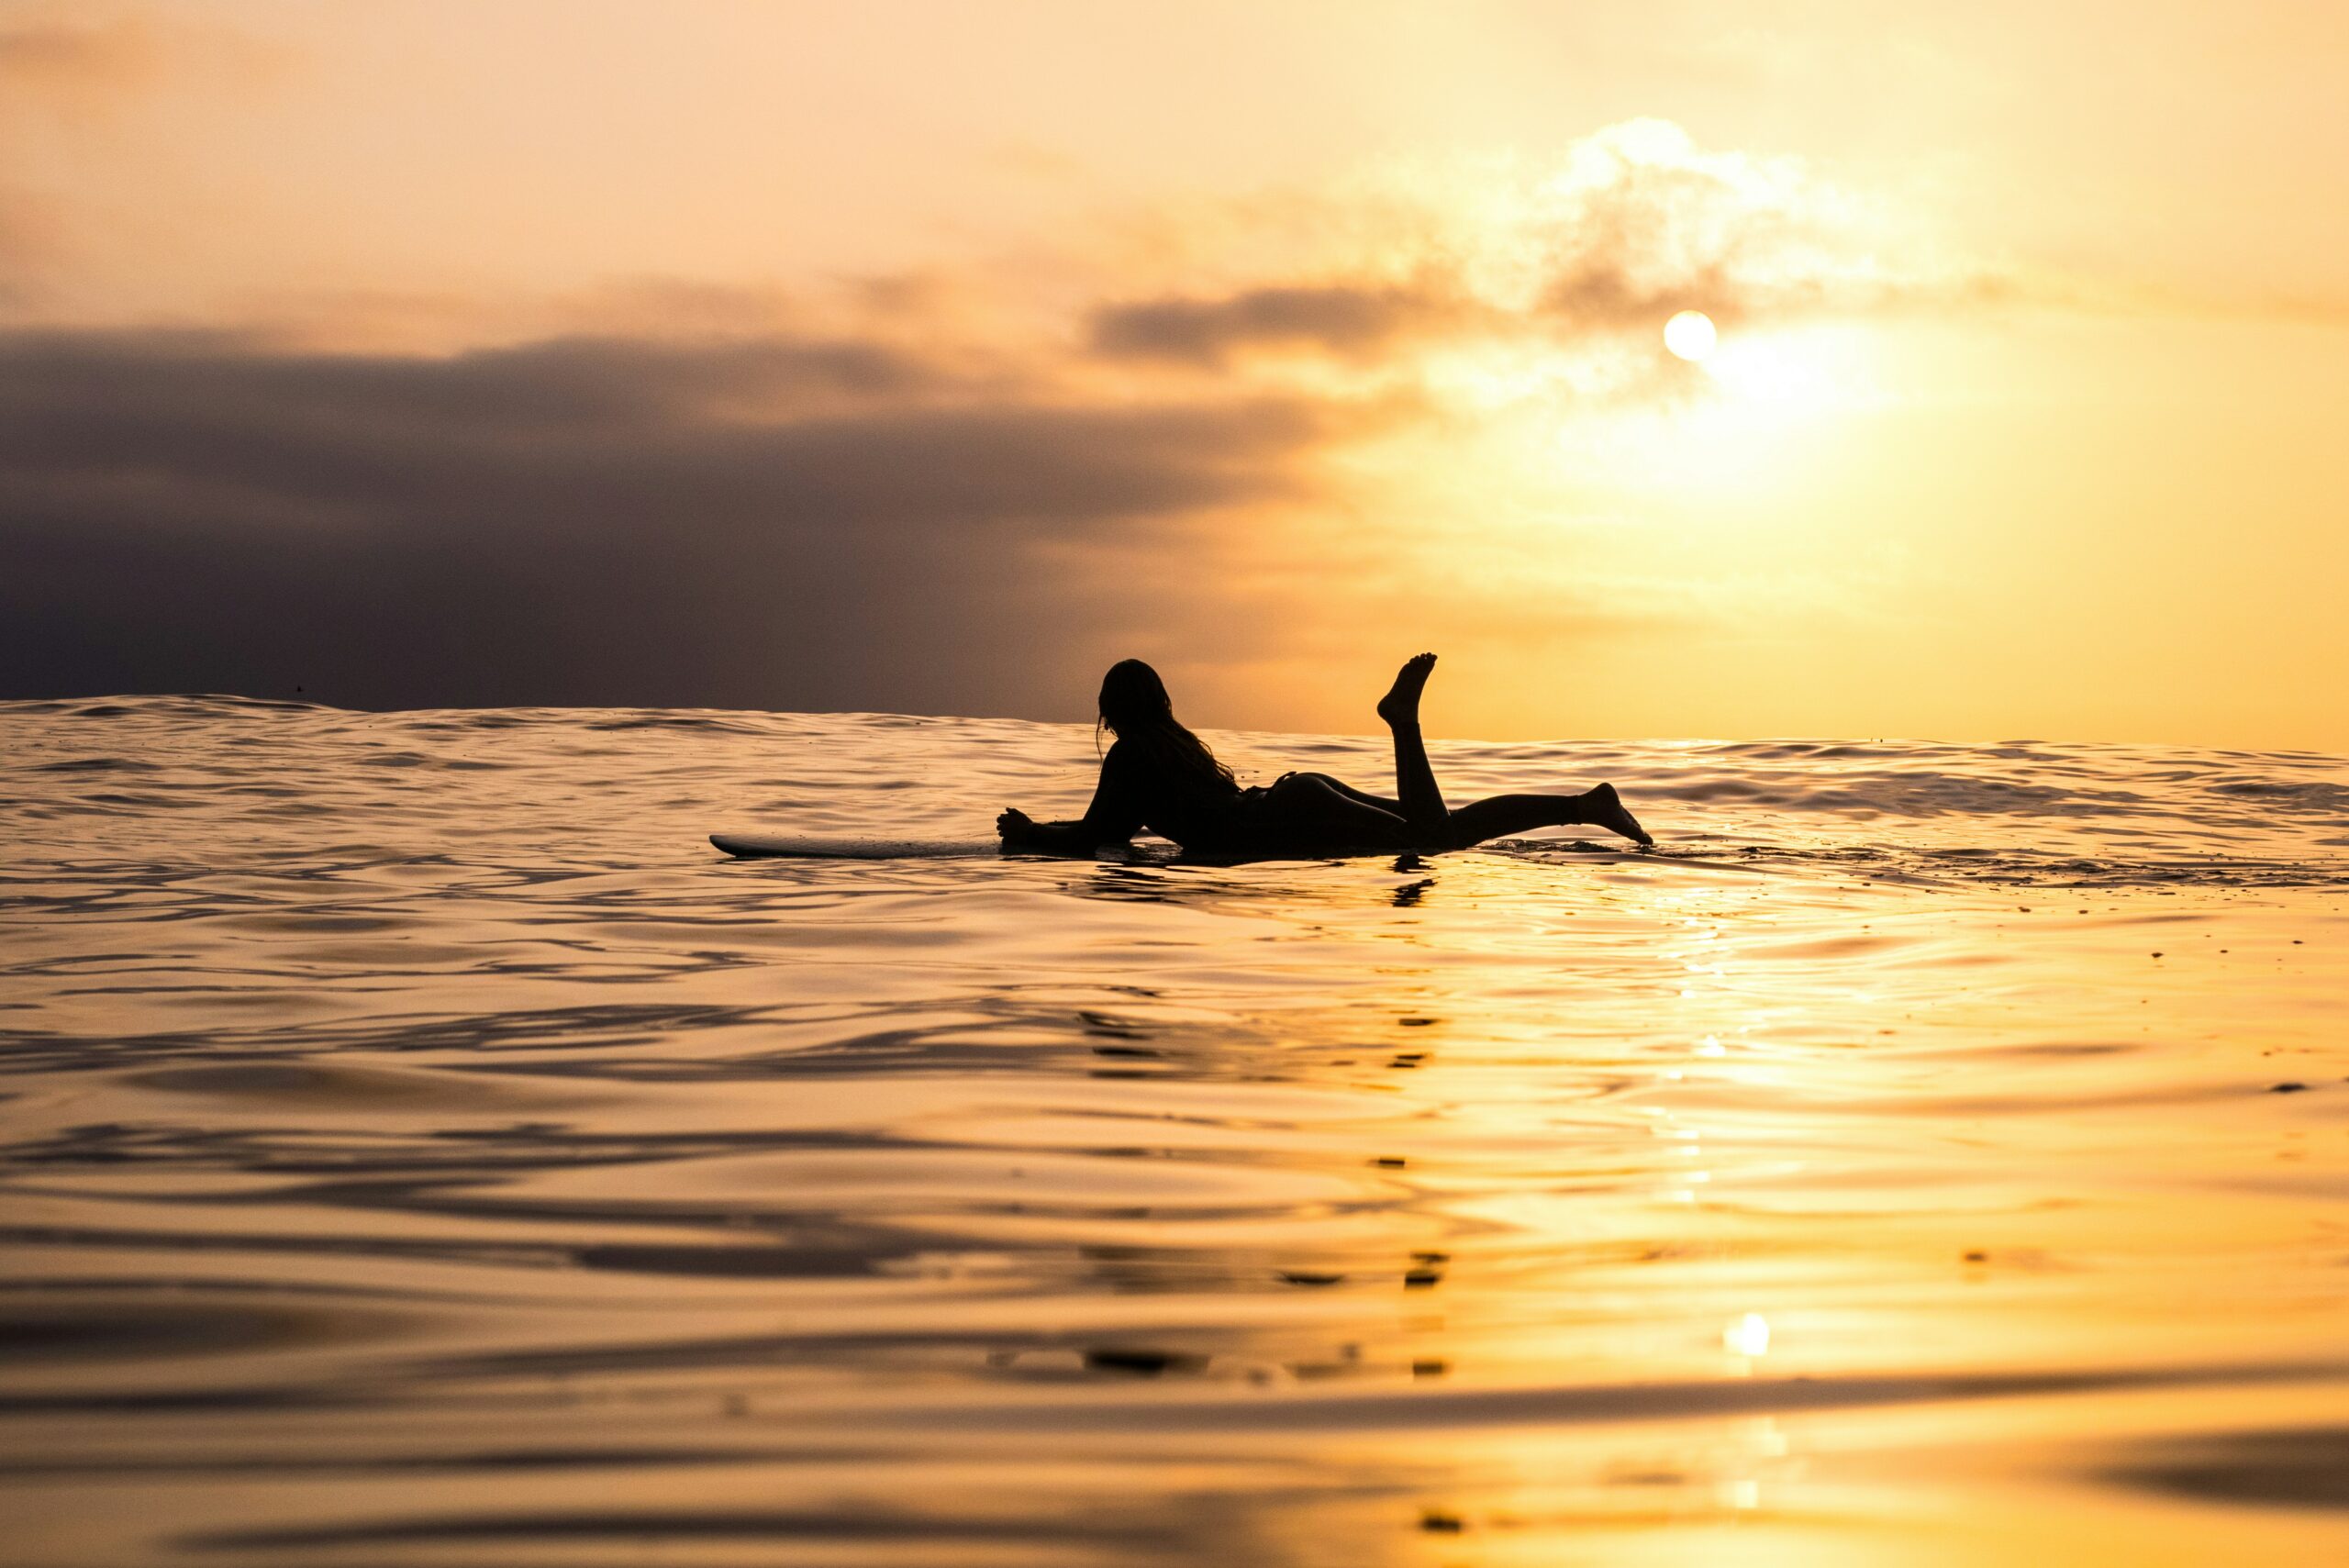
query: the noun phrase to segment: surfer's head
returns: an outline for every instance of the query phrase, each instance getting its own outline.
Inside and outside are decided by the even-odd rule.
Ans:
[[[1099,721],[1120,738],[1149,727],[1174,723],[1171,698],[1156,670],[1141,660],[1126,659],[1111,666],[1105,677],[1098,696]]]
[[[1217,760],[1210,750],[1174,717],[1170,696],[1158,673],[1143,661],[1130,659],[1116,662],[1105,675],[1098,699],[1099,724],[1163,766],[1229,786],[1234,782],[1230,771]]]

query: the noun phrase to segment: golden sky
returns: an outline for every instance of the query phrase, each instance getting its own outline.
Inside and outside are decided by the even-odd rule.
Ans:
[[[1431,729],[1495,738],[1800,734],[2139,740],[2347,750],[2349,379],[2349,12],[2322,6],[2028,5],[738,4],[0,4],[0,694],[227,688],[354,703],[640,702],[1082,717],[1108,659],[1150,657],[1200,725],[1357,730],[1402,653],[1442,650]],[[1713,317],[1720,343],[1700,365],[1664,352],[1662,324],[1682,308]]]

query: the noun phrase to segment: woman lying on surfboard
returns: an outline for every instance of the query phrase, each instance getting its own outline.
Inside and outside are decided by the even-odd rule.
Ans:
[[[1155,670],[1139,660],[1124,660],[1108,670],[1099,695],[1099,722],[1118,737],[1104,760],[1096,795],[1081,819],[1039,823],[1014,807],[1000,814],[996,826],[1008,849],[1076,855],[1126,841],[1144,827],[1194,853],[1220,856],[1309,855],[1364,850],[1442,851],[1546,827],[1592,824],[1647,846],[1653,840],[1606,783],[1576,795],[1520,794],[1490,797],[1456,809],[1446,809],[1421,740],[1417,708],[1436,655],[1423,652],[1407,662],[1376,710],[1394,736],[1397,799],[1371,795],[1324,773],[1290,772],[1268,786],[1241,787],[1208,748],[1174,717],[1168,693]]]

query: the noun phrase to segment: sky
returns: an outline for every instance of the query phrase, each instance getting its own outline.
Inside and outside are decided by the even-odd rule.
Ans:
[[[1859,736],[2126,740],[2349,751],[2349,439],[2348,12],[2330,4],[840,4],[0,2],[0,697],[217,690],[371,707],[617,703],[1085,718],[1103,667],[1129,654],[1160,665],[1186,719],[1210,727],[1357,732],[1404,654],[1439,650],[1431,732],[1483,738]],[[1719,328],[1701,362],[1666,350],[1664,322],[1689,310]]]

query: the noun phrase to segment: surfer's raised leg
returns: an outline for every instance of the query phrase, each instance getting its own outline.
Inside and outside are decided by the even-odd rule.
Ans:
[[[1375,705],[1378,715],[1388,726],[1393,738],[1397,794],[1405,817],[1426,849],[1450,848],[1455,841],[1455,834],[1424,747],[1419,722],[1419,702],[1437,656],[1424,651],[1406,661],[1386,695]]]

